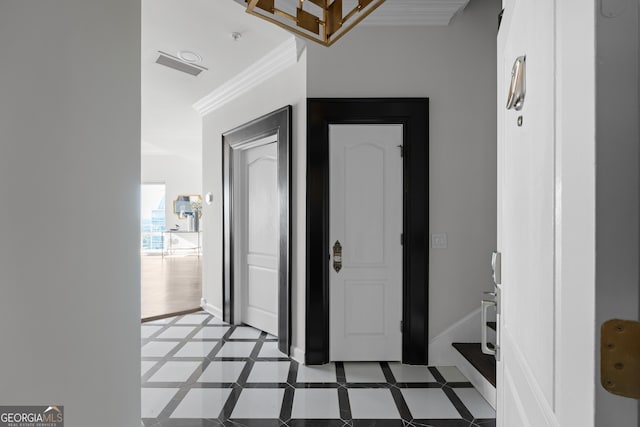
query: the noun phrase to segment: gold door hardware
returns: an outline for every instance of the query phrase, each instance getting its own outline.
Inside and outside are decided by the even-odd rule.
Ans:
[[[342,247],[339,241],[337,239],[333,247],[333,267],[336,272],[340,271],[342,267]]]
[[[630,398],[640,399],[640,322],[627,320],[613,319],[604,323],[601,328],[601,383],[604,388],[611,393]]]

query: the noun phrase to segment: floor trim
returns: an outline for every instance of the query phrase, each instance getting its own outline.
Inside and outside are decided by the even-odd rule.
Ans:
[[[182,315],[194,313],[202,310],[202,308],[200,307],[196,307],[191,309],[183,310],[176,312],[159,315],[147,317],[141,319],[141,323],[144,323],[162,319],[171,317],[180,316]]]
[[[223,313],[221,309],[217,307],[216,307],[209,303],[204,299],[202,299],[202,309],[218,318],[223,318]]]

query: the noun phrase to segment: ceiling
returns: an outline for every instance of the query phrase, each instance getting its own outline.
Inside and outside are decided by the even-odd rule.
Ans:
[[[288,33],[274,25],[245,13],[244,0],[142,0],[142,155],[177,155],[200,163],[201,149],[202,119],[192,107],[194,103],[223,84],[292,36]],[[388,0],[363,21],[362,25],[447,25],[470,0]],[[209,69],[196,77],[156,64],[159,50],[174,56],[184,50],[197,52],[203,59],[200,65]],[[242,33],[237,42],[231,35],[235,32]]]
[[[192,107],[195,102],[260,58],[291,36],[284,31],[273,25],[246,14],[243,7],[232,0],[143,0],[142,39],[142,154],[176,154],[195,160],[201,157],[201,118]],[[209,69],[195,77],[155,63],[159,50],[175,56],[181,49],[198,53],[204,60],[199,64]],[[234,32],[239,32],[243,35],[236,42],[230,35]]]

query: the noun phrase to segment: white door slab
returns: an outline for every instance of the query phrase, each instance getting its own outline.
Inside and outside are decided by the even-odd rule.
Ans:
[[[238,225],[235,230],[239,236],[236,240],[237,248],[236,280],[240,283],[241,299],[241,321],[247,324],[276,336],[278,335],[278,282],[279,214],[277,142],[272,142],[248,148],[241,152],[236,179],[238,186],[234,193],[238,199],[239,214]]]
[[[403,207],[401,146],[403,135],[402,125],[329,125],[330,169],[330,248],[339,240],[342,250],[341,268],[336,272],[332,253],[330,267],[330,360],[335,361],[368,361],[379,360],[400,361],[402,356],[400,323],[402,319],[402,246],[401,242]]]
[[[498,365],[497,397],[498,425],[503,427],[520,426],[548,426],[557,425],[554,409],[555,389],[555,231],[555,79],[554,0],[511,0],[506,10],[498,38],[498,227],[497,246],[502,255],[502,283],[498,286],[501,305],[499,324],[500,358]],[[505,109],[514,60],[526,54],[526,96],[521,111]]]

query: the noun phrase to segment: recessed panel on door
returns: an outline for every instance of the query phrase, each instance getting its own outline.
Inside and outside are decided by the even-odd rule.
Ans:
[[[384,281],[362,280],[358,281],[352,280],[344,282],[345,290],[345,337],[357,335],[376,335],[382,337],[385,335],[385,312],[379,308],[384,307],[386,283]],[[351,308],[358,306],[358,311]]]
[[[402,280],[402,247],[401,242],[403,207],[401,146],[403,133],[402,125],[329,125],[330,172],[330,248],[340,248],[339,252],[329,254],[332,258],[330,275],[330,359],[336,361],[401,360]]]
[[[344,247],[344,253],[352,266],[364,266],[383,265],[385,256],[385,236],[383,231],[385,227],[385,200],[390,196],[385,191],[384,179],[385,161],[385,148],[370,142],[344,147],[344,210],[342,214],[345,219],[344,229],[345,241],[350,243]]]

